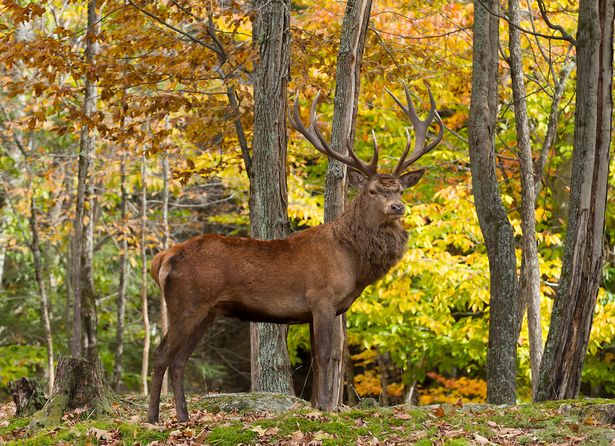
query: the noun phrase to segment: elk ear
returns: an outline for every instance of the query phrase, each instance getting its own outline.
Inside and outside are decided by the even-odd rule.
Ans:
[[[357,171],[353,169],[348,169],[348,175],[349,183],[352,187],[360,190],[364,188],[367,183],[367,178],[364,174]]]
[[[404,189],[408,188],[414,185],[418,182],[425,172],[425,169],[417,169],[419,170],[412,171],[405,174],[400,177],[400,183]]]

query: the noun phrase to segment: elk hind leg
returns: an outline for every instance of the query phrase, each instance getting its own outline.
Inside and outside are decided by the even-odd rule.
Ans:
[[[175,327],[171,326],[169,330],[162,340],[156,351],[156,357],[154,365],[154,371],[151,384],[151,389],[148,413],[148,422],[153,423],[158,422],[159,416],[159,407],[162,382],[164,374],[177,352],[181,346],[179,341],[180,337],[175,334]]]
[[[189,419],[184,389],[184,372],[186,363],[193,352],[196,346],[203,336],[207,323],[211,319],[207,316],[203,321],[191,330],[180,349],[174,357],[170,365],[170,372],[176,408],[176,416],[178,422],[184,422]]]

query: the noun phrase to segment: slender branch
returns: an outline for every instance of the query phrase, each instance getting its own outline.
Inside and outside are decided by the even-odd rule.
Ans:
[[[568,41],[573,45],[576,46],[576,39],[567,33],[563,27],[559,25],[553,24],[548,17],[546,9],[543,0],[537,0],[537,1],[541,15],[547,26],[552,29],[561,33],[563,38]]]
[[[132,0],[127,0],[133,7],[160,24],[182,35],[192,41],[214,52],[219,55],[217,48],[195,37],[190,34],[185,32],[163,20],[152,13],[139,6]]]
[[[486,11],[491,15],[507,21],[509,25],[518,30],[527,34],[545,38],[551,40],[562,40],[570,42],[572,45],[576,46],[576,40],[570,36],[566,34],[566,36],[561,36],[549,35],[536,32],[529,30],[517,25],[510,22],[509,18],[505,15],[499,14],[492,10],[485,4],[483,0],[477,0]]]

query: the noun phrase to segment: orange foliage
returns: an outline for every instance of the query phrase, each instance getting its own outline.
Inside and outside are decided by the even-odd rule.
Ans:
[[[439,385],[420,390],[420,405],[427,405],[437,403],[455,403],[460,399],[465,403],[480,403],[485,402],[487,389],[485,380],[462,377],[457,379],[447,378],[434,372],[428,372],[427,376],[436,381]]]

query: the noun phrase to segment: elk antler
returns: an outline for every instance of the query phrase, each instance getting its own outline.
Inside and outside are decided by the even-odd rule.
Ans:
[[[303,124],[299,113],[298,96],[298,91],[294,102],[292,116],[289,112],[289,121],[292,127],[303,135],[317,150],[326,155],[341,162],[351,168],[369,177],[376,175],[377,171],[378,153],[377,141],[373,132],[374,144],[374,155],[368,164],[357,157],[348,138],[344,143],[350,156],[336,152],[331,149],[318,128],[317,123],[316,107],[321,93],[319,91],[312,103],[310,110],[310,121],[307,129]]]
[[[426,84],[430,100],[431,107],[428,116],[424,121],[419,119],[416,113],[407,85],[404,82],[404,88],[407,101],[407,107],[387,88],[386,90],[393,99],[410,119],[415,130],[415,142],[413,151],[408,159],[406,160],[411,143],[410,133],[406,128],[407,139],[407,143],[404,151],[396,167],[393,172],[393,175],[398,177],[414,162],[437,146],[441,140],[443,135],[443,123],[436,109],[435,101],[428,85]],[[425,147],[425,141],[427,136],[427,132],[434,119],[434,117],[439,125],[439,131],[437,136],[430,144]]]

